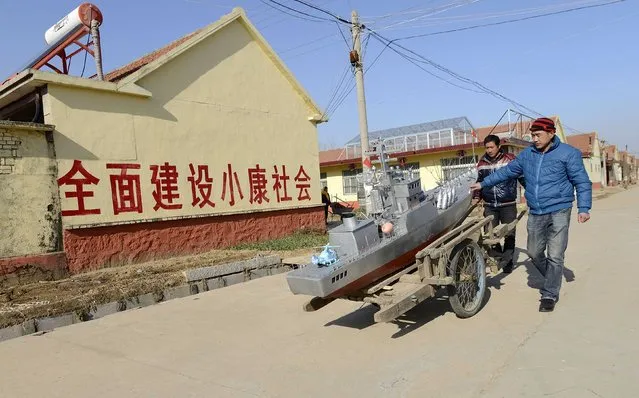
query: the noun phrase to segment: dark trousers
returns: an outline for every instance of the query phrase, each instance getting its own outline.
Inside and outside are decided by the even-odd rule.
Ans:
[[[539,271],[544,277],[544,284],[541,290],[542,298],[550,298],[556,301],[558,299],[562,281],[564,265],[564,256],[567,248],[571,213],[572,208],[567,208],[553,213],[541,215],[529,215],[527,228],[528,234],[527,248],[534,264]]]
[[[513,221],[517,218],[517,209],[515,204],[501,207],[494,207],[496,208],[485,206],[484,209],[484,216],[486,217],[492,215],[493,217],[492,224],[493,228],[500,224],[507,224]],[[504,265],[512,265],[514,254],[516,235],[515,236],[516,231],[514,228],[510,233],[505,236],[504,247],[500,250],[503,254],[502,260]]]

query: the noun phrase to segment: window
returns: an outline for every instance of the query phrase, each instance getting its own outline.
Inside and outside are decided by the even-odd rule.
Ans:
[[[463,131],[455,131],[454,134],[454,140],[453,145],[458,145],[465,144],[467,141],[467,134]]]
[[[358,193],[358,188],[359,184],[357,178],[357,176],[362,174],[362,170],[360,167],[359,169],[347,170],[342,171],[343,195],[354,195]]]
[[[320,188],[323,190],[326,186],[327,188],[327,173],[323,172],[321,173],[320,174]]]
[[[466,157],[444,158],[440,160],[442,169],[443,179],[445,181],[453,179],[467,170],[468,166],[477,164],[478,160],[477,156],[464,156]]]
[[[404,170],[408,170],[419,171],[420,164],[418,163],[420,162],[412,162],[410,163],[405,163],[401,168]]]

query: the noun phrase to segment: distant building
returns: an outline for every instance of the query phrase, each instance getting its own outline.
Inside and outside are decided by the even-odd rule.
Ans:
[[[597,133],[595,132],[571,135],[567,135],[567,143],[581,151],[584,166],[593,185],[592,184],[593,189],[600,189],[606,186],[606,166],[605,168],[603,153],[601,149],[601,144]]]
[[[390,165],[419,170],[423,190],[435,188],[440,181],[453,177],[470,164],[476,164],[484,152],[482,139],[466,117],[454,118],[369,132],[369,140],[383,138],[387,140],[390,152],[395,160]],[[321,186],[327,186],[333,200],[347,203],[357,207],[364,201],[362,185],[358,183],[357,177],[362,171],[360,141],[359,136],[355,136],[341,148],[320,152]],[[530,143],[519,138],[502,134],[505,151],[516,153]]]
[[[617,145],[608,145],[605,150],[606,168],[606,178],[608,185],[613,186],[620,184],[622,181],[622,169],[620,159],[620,154],[616,146]]]

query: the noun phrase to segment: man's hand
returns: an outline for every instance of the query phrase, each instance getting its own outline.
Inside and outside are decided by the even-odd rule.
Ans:
[[[481,188],[481,183],[475,183],[470,186],[471,191],[473,191],[480,190]]]
[[[579,213],[578,216],[578,221],[579,223],[583,223],[587,222],[590,218],[590,214],[588,213]]]

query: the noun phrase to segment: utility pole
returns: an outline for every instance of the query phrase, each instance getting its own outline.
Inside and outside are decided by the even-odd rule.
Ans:
[[[371,166],[370,160],[367,153],[369,149],[367,116],[363,75],[364,75],[361,45],[361,34],[363,26],[360,24],[357,12],[353,9],[352,14],[352,27],[353,49],[350,54],[350,61],[355,70],[355,77],[357,89],[360,139],[362,166],[363,175],[366,176],[370,170]],[[364,184],[365,192],[367,214],[370,208],[370,187]]]

